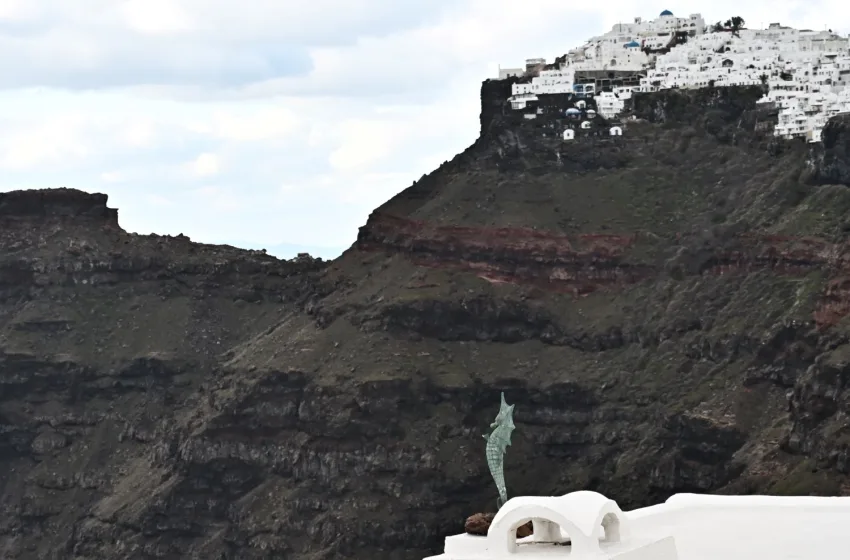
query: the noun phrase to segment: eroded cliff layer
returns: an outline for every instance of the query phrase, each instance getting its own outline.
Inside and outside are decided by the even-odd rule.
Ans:
[[[624,135],[565,142],[546,119],[516,119],[504,105],[510,82],[492,81],[482,87],[481,137],[467,149],[375,211],[350,250],[334,263],[277,261],[260,253],[191,243],[188,239],[135,236],[121,231],[104,198],[68,190],[0,195],[0,282],[3,368],[0,372],[0,557],[26,559],[252,559],[419,558],[440,548],[444,535],[462,530],[465,515],[494,508],[495,491],[486,469],[481,434],[497,410],[500,390],[516,405],[514,441],[505,461],[509,494],[553,494],[580,488],[599,490],[629,509],[684,491],[804,493],[844,493],[850,466],[846,422],[850,288],[844,119],[831,121],[821,147],[776,140],[771,133],[776,110],[756,104],[759,89],[711,89],[637,96],[626,114]]]

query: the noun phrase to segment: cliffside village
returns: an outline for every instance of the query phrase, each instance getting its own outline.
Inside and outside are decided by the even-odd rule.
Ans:
[[[636,18],[633,23],[619,23],[603,35],[595,37],[551,63],[542,58],[528,59],[525,68],[499,69],[499,80],[518,76],[519,82],[512,85],[511,107],[531,120],[544,111],[547,98],[582,99],[581,107],[573,103],[561,110],[581,124],[564,128],[563,140],[575,139],[575,133],[595,128],[599,121],[606,121],[611,135],[622,135],[622,123],[607,121],[618,117],[633,92],[649,92],[672,88],[697,88],[713,86],[762,85],[766,92],[760,103],[775,103],[780,110],[774,134],[786,138],[804,138],[811,143],[820,141],[822,128],[833,115],[850,111],[850,45],[848,39],[830,31],[798,30],[772,22],[767,29],[747,29],[737,17],[723,23],[707,24],[699,13],[679,18],[667,9],[651,22]]]

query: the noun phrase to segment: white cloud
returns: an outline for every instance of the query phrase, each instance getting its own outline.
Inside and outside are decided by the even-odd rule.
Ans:
[[[9,18],[0,22],[0,89],[43,85],[73,89],[139,87],[181,87],[200,95],[287,76],[305,76],[310,69],[310,48],[350,44],[365,36],[378,37],[439,19],[442,9],[454,0],[359,0],[353,3],[336,0],[252,0],[246,3],[229,0],[28,0],[27,5],[4,1]]]
[[[124,181],[125,177],[122,173],[118,172],[110,171],[112,172],[105,172],[101,173],[100,178],[104,183],[119,183]]]
[[[335,135],[339,138],[340,146],[332,152],[329,159],[332,167],[338,170],[352,170],[368,168],[393,154],[395,141],[405,132],[403,124],[397,124],[383,120],[351,119],[338,124]]]
[[[148,147],[152,145],[155,139],[155,124],[152,118],[145,117],[134,118],[129,121],[123,135],[123,139],[125,143],[133,147]]]
[[[154,206],[167,207],[173,206],[173,201],[164,196],[152,194],[146,194],[145,198],[150,204]]]
[[[44,166],[60,164],[75,164],[90,155],[91,149],[89,145],[90,139],[86,137],[84,129],[85,116],[76,114],[70,114],[57,119],[38,123],[33,126],[23,126],[6,131],[0,139],[0,168],[15,170],[26,170]]]
[[[250,197],[241,196],[234,189],[220,186],[207,186],[192,191],[193,198],[217,214],[220,213],[230,214],[243,208]]]
[[[15,22],[26,21],[33,18],[37,13],[33,2],[26,0],[0,0],[0,21],[10,21]]]
[[[211,153],[202,153],[189,165],[191,170],[197,177],[210,177],[218,174],[220,170],[220,162],[219,157]]]
[[[197,29],[197,24],[189,14],[179,3],[172,0],[124,0],[119,8],[125,22],[130,29],[144,33],[157,34],[191,31]]]
[[[231,112],[218,112],[213,115],[211,120],[206,126],[207,132],[223,140],[238,142],[247,142],[266,141],[285,137],[294,132],[302,123],[301,119],[292,111],[284,108],[271,108],[246,114],[238,115]]]

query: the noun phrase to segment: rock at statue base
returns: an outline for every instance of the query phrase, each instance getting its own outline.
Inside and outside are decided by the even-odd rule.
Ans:
[[[533,535],[533,528],[532,521],[530,521],[517,528],[516,533],[517,538],[524,538]]]
[[[495,516],[493,513],[477,513],[467,518],[465,525],[465,532],[469,534],[485,536]]]
[[[476,513],[466,519],[465,526],[465,533],[473,535],[486,536],[489,528],[495,516],[495,513]],[[529,536],[533,533],[533,526],[531,521],[517,528],[517,538],[523,538]]]

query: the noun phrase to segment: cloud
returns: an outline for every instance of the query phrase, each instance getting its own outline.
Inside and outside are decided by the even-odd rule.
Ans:
[[[155,122],[149,117],[130,117],[123,132],[122,138],[127,145],[137,148],[140,148],[153,146],[157,139],[156,134],[157,134]]]
[[[89,156],[93,149],[91,145],[92,139],[85,135],[85,116],[78,114],[68,114],[62,118],[41,122],[34,126],[18,126],[0,137],[0,169],[11,170],[26,170],[36,167],[49,166],[61,162],[79,162]]]
[[[120,5],[118,9],[129,28],[135,31],[146,34],[167,34],[197,30],[199,22],[178,3],[167,0],[127,0]]]
[[[267,109],[247,112],[243,110],[239,113],[234,112],[218,111],[212,114],[210,118],[202,121],[196,126],[195,130],[223,140],[238,142],[263,142],[288,137],[305,124],[302,118],[292,110],[280,107],[274,107]]]
[[[350,0],[344,3],[337,0],[313,0],[306,2],[299,0],[253,0],[249,2],[236,2],[232,0],[176,0],[167,3],[170,17],[182,23],[181,31],[194,33],[196,37],[213,38],[228,44],[252,43],[267,44],[283,40],[289,42],[313,46],[340,46],[352,43],[365,36],[378,37],[440,21],[446,9],[456,3],[451,0],[408,0],[404,3],[390,0]],[[138,0],[141,12],[147,8],[148,1]],[[149,3],[159,6],[162,0]]]
[[[382,37],[365,36],[350,45],[314,47],[310,50],[311,70],[305,75],[280,77],[252,82],[231,88],[228,93],[237,98],[259,98],[277,95],[343,98],[379,99],[383,102],[426,101],[459,77],[473,75],[485,77],[490,65],[494,70],[500,58],[509,57],[524,43],[539,41],[540,37],[550,37],[552,51],[561,54],[565,47],[586,38],[581,30],[598,27],[600,23],[597,16],[571,4],[556,0],[538,0],[530,5],[500,0],[489,1],[469,0],[455,3],[443,12],[443,18],[409,30],[402,29]],[[572,25],[565,29],[563,21],[570,21]],[[192,92],[183,90],[182,95],[193,96]]]
[[[219,159],[215,154],[207,153],[203,153],[198,156],[189,166],[192,173],[197,176],[202,178],[214,176],[218,174],[220,170],[220,163]]]
[[[253,0],[247,3],[230,0],[80,0],[31,0],[27,2],[4,0],[0,13],[0,88],[8,89],[41,86],[78,90],[148,86],[224,90],[289,77],[306,76],[312,68],[312,49],[353,43],[364,37],[377,37],[436,19],[450,0],[409,0],[403,3],[390,0],[314,0],[307,2],[288,0]]]
[[[189,36],[163,36],[142,40],[132,34],[112,31],[93,34],[83,30],[55,29],[34,37],[20,37],[0,36],[0,87],[5,89],[38,86],[59,87],[78,90],[143,85],[187,85],[216,88],[237,86],[289,75],[302,75],[310,71],[311,63],[306,47],[283,43],[258,47],[254,45],[223,46],[208,42],[196,42]],[[23,52],[29,64],[19,64]]]
[[[100,174],[100,178],[102,182],[107,184],[114,183],[119,183],[124,181],[126,179],[122,173],[113,171],[105,171]]]
[[[340,123],[336,128],[336,135],[339,146],[330,154],[329,161],[331,166],[336,170],[347,171],[368,168],[393,154],[395,150],[394,144],[404,132],[390,122],[379,120],[357,119],[350,119]]]

